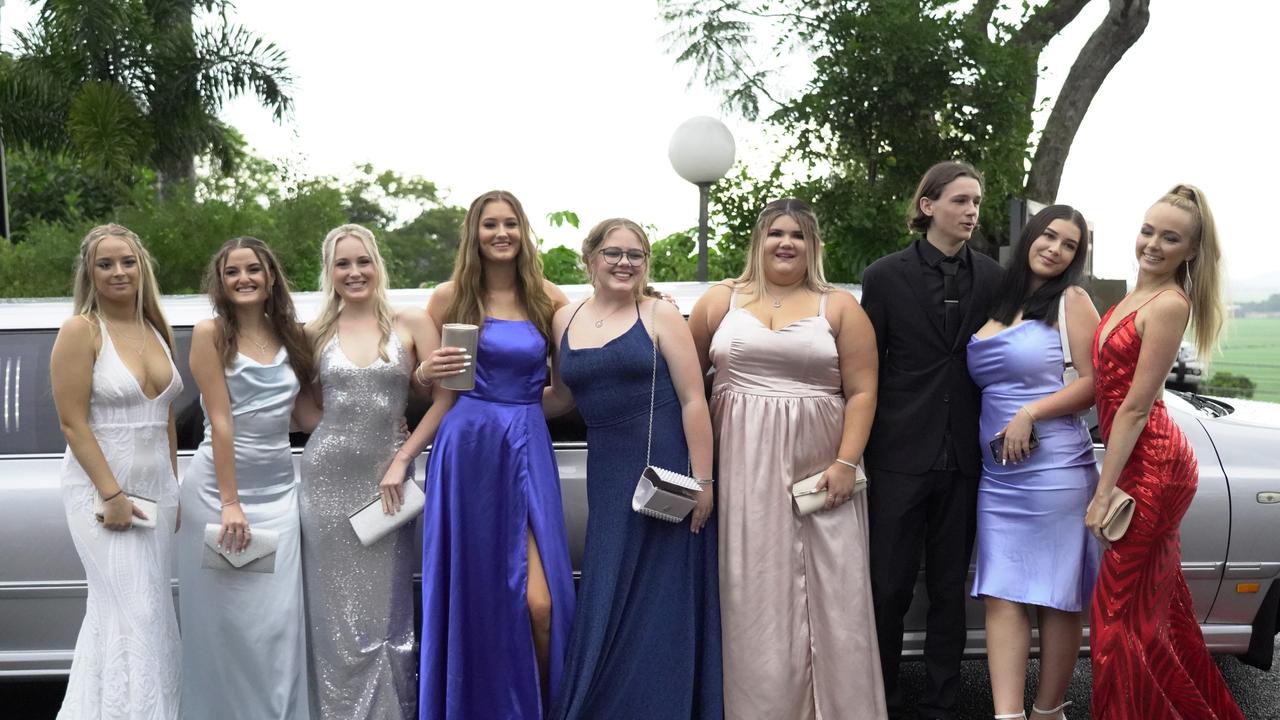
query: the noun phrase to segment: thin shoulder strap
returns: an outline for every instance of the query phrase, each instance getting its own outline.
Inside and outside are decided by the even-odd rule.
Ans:
[[[1159,296],[1167,292],[1174,292],[1180,298],[1190,306],[1190,302],[1181,291],[1173,288],[1167,288],[1154,294],[1139,306],[1132,312],[1136,313]]]
[[[656,321],[656,308],[659,301],[655,299],[651,307],[650,322],[651,329],[650,334],[652,354],[651,396],[648,426],[648,436],[646,448],[646,468],[650,465],[652,441],[652,430],[654,414],[656,391],[657,348],[658,336]],[[640,306],[637,302],[637,313]]]
[[[573,311],[567,324],[566,322],[565,332],[567,332],[577,314],[587,302],[590,299],[588,298],[579,303],[577,307]]]
[[[736,283],[731,284],[731,295],[729,300],[728,311],[732,311],[735,307],[736,301],[736,297],[738,293],[738,287]]]
[[[1060,296],[1058,315],[1058,327],[1063,358],[1063,363],[1066,368],[1072,368],[1073,364],[1067,326],[1066,290]]]
[[[826,318],[826,311],[829,292],[824,291],[821,295],[818,313],[818,317]]]

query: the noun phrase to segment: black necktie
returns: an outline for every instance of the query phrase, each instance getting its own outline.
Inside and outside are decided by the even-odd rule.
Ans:
[[[949,341],[953,340],[959,324],[959,296],[956,275],[959,269],[959,259],[955,257],[947,257],[942,259],[939,266],[942,272],[944,281],[944,338]]]

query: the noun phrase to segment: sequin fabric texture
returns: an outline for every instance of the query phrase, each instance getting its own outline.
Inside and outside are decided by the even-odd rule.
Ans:
[[[322,719],[408,718],[415,717],[417,655],[414,645],[412,580],[416,563],[413,522],[368,548],[361,545],[350,525],[348,515],[374,498],[385,470],[405,438],[404,416],[413,359],[393,333],[386,348],[388,359],[379,358],[365,368],[355,365],[344,353],[336,335],[326,345],[318,360],[324,410],[322,420],[308,441],[302,460],[301,507],[303,567],[310,660],[312,707]]]
[[[1162,400],[1157,399],[1116,485],[1136,499],[1135,514],[1127,533],[1104,554],[1093,600],[1090,637],[1093,675],[1092,717],[1098,720],[1244,720],[1207,648],[1193,611],[1192,598],[1180,568],[1179,523],[1196,494],[1198,467],[1190,443],[1169,416]],[[1105,315],[1095,336],[1094,355],[1096,398],[1101,434],[1108,443],[1115,414],[1132,385],[1142,342],[1134,323],[1136,310],[1120,320],[1104,339],[1101,335],[1115,308]]]

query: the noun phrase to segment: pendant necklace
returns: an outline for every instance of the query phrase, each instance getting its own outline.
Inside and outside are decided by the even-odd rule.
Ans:
[[[265,341],[259,342],[245,331],[240,332],[244,338],[248,340],[252,345],[258,349],[260,355],[265,355],[267,346],[269,342],[269,338]]]
[[[602,328],[606,320],[619,311],[623,306],[620,305],[612,311],[600,318],[594,321],[594,326],[597,328]],[[595,296],[592,296],[591,300],[595,305]]]
[[[127,334],[121,331],[119,327],[113,322],[103,316],[103,320],[107,323],[108,328],[112,329],[132,346],[130,348],[141,359],[145,345],[145,329],[136,337],[131,337]]]
[[[765,295],[772,301],[771,306],[775,309],[780,309],[782,306],[782,299],[789,299],[794,294],[799,291],[800,288],[794,289],[783,298],[779,299],[769,292],[767,283],[762,280],[761,287]]]

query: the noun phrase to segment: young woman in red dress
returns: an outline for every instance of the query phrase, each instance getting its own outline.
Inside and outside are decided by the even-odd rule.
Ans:
[[[1085,524],[1106,548],[1090,612],[1093,680],[1092,715],[1096,720],[1239,719],[1243,717],[1205,645],[1181,569],[1179,523],[1195,495],[1199,470],[1190,444],[1167,413],[1160,394],[1189,320],[1202,358],[1210,352],[1222,324],[1219,247],[1213,217],[1202,192],[1192,185],[1177,185],[1148,210],[1137,239],[1138,278],[1132,292],[1106,314],[1098,328],[1093,353],[1098,418],[1107,451],[1096,493],[1086,512]],[[1109,546],[1101,536],[1101,525],[1111,494],[1116,487],[1136,498],[1136,513],[1125,536]]]

